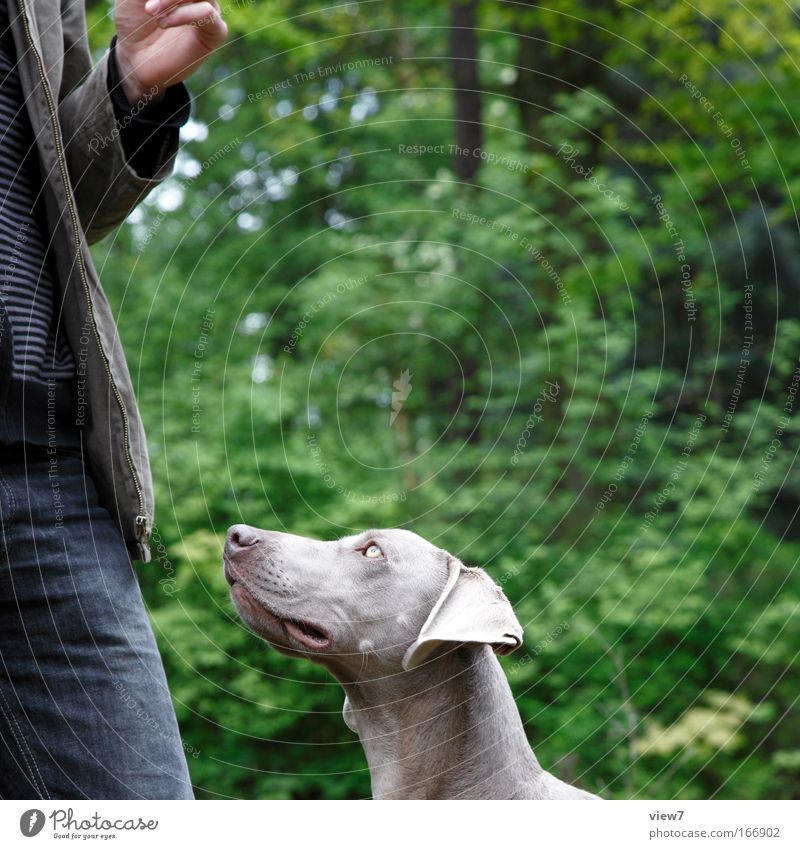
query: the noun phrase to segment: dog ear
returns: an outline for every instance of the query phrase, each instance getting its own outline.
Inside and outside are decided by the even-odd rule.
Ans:
[[[403,668],[409,670],[423,663],[434,650],[444,644],[478,643],[491,645],[496,654],[508,654],[522,644],[522,629],[507,598],[502,591],[482,569],[465,567],[457,558],[448,559],[449,577],[444,589],[415,641],[406,652],[403,659]]]

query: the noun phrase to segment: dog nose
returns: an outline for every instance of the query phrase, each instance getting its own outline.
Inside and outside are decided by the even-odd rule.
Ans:
[[[257,530],[245,524],[238,524],[229,528],[227,535],[227,542],[229,547],[234,551],[248,548],[254,546],[260,542],[261,538]]]

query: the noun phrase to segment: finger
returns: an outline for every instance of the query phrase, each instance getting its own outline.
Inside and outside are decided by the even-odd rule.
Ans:
[[[147,12],[154,16],[159,15],[163,15],[182,5],[189,4],[198,0],[147,0],[144,7]],[[208,0],[219,12],[220,9],[217,0]]]
[[[223,20],[217,7],[208,0],[201,2],[190,2],[180,5],[162,17],[158,19],[158,25],[163,28],[177,27],[191,25],[201,28],[209,34],[224,37],[227,33],[227,27]]]
[[[221,19],[222,14],[217,0],[151,0],[159,5],[150,12],[158,25],[164,27],[178,26],[187,24],[206,27],[212,24],[211,16],[216,12],[216,16]],[[183,8],[196,6],[204,3],[213,7],[206,16],[200,16],[204,19],[184,20],[184,17],[175,18],[174,14]]]

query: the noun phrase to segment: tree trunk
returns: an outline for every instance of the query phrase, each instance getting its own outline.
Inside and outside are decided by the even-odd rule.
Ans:
[[[556,108],[555,101],[560,93],[573,93],[588,86],[594,86],[615,102],[624,101],[630,94],[622,83],[606,71],[604,56],[613,43],[613,38],[606,30],[612,28],[618,12],[616,4],[610,0],[583,0],[575,14],[584,21],[577,30],[570,33],[568,42],[559,40],[553,16],[535,0],[521,0],[519,18],[514,27],[517,37],[517,77],[513,89],[519,111],[522,128],[526,135],[528,149],[551,152],[543,137],[540,120]]]
[[[449,44],[454,92],[455,140],[454,169],[459,180],[467,182],[473,179],[481,163],[480,152],[482,143],[481,98],[478,76],[478,49],[475,29],[477,0],[453,3],[450,10],[450,33]]]

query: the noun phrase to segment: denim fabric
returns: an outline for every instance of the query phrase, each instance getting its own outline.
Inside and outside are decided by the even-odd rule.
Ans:
[[[0,798],[174,799],[192,797],[184,753],[163,670],[134,571],[119,531],[100,502],[93,482],[77,454],[48,455],[45,448],[23,460],[4,447],[0,452]]]

